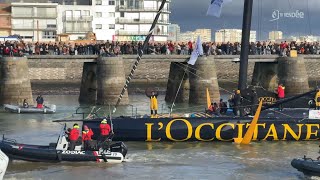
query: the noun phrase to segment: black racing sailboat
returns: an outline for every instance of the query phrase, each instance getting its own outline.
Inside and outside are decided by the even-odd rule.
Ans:
[[[150,142],[167,141],[234,141],[235,138],[242,138],[250,124],[252,117],[245,114],[241,116],[213,116],[202,113],[206,115],[200,117],[194,116],[188,117],[180,116],[164,115],[157,118],[125,116],[115,117],[112,120],[113,129],[115,133],[114,140],[129,141],[146,141]],[[253,134],[253,140],[292,140],[296,141],[303,140],[318,140],[320,136],[318,132],[320,128],[319,121],[318,110],[298,109],[287,109],[281,112],[276,112],[270,108],[277,106],[282,103],[288,103],[304,96],[309,96],[315,93],[315,90],[296,96],[290,97],[263,107],[260,117]],[[247,75],[249,46],[252,12],[253,0],[244,0],[244,7],[241,48],[240,65],[238,88],[241,92],[242,97],[250,102],[252,87],[247,86]],[[144,42],[143,47],[139,54],[130,74],[127,79],[122,91],[114,108],[115,113],[123,95],[127,88],[138,65],[144,50],[151,36],[166,0],[162,0],[159,10],[151,27],[148,35]],[[94,119],[70,120],[72,121],[80,121],[92,128],[97,133],[99,129],[99,124],[102,118],[92,118]],[[259,91],[260,96],[271,93],[261,88]],[[58,122],[64,122],[69,120],[58,120]],[[241,106],[247,106],[245,103]]]

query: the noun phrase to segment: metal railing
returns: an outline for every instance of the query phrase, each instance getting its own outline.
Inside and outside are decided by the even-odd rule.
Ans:
[[[36,25],[32,26],[29,25],[27,26],[23,24],[13,24],[12,27],[12,29],[27,30],[34,30],[38,29],[45,30],[57,30],[57,28],[55,27],[47,27],[47,25],[41,25],[37,27]]]
[[[63,20],[66,21],[82,21],[80,22],[85,21],[93,21],[93,16],[77,16],[79,17],[71,16],[64,16]]]
[[[153,20],[154,19],[149,19],[133,18],[117,18],[115,22],[117,23],[128,24],[152,24]],[[160,20],[159,19],[158,24],[170,24],[168,20]]]
[[[117,30],[115,34],[118,35],[147,35],[148,33],[148,31],[135,31],[121,30]],[[166,32],[154,32],[153,35],[161,35],[166,36],[169,34]]]
[[[43,14],[45,13],[33,14],[28,14],[20,13],[22,14],[18,13],[20,14],[12,14],[12,18],[57,18],[57,14],[53,13],[49,13]]]
[[[93,28],[82,28],[84,27],[77,29],[79,28],[69,28],[71,29],[67,28],[64,28],[63,31],[65,33],[83,33],[92,32],[93,30]]]
[[[120,6],[116,6],[116,10],[120,12],[157,12],[158,10],[158,8],[156,7],[141,7],[143,6],[135,7],[127,7],[123,5],[118,5]],[[163,9],[162,13],[163,12],[166,13],[170,13],[172,12],[168,9]]]

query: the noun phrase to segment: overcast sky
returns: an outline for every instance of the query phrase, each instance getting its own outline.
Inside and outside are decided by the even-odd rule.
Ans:
[[[252,30],[257,30],[257,39],[264,39],[268,37],[268,32],[277,29],[283,31],[285,36],[294,35],[304,35],[309,34],[320,36],[320,0],[254,0],[252,26]],[[242,17],[244,0],[236,0],[224,6],[221,17],[217,18],[212,16],[206,16],[206,12],[211,0],[172,0],[171,5],[171,11],[170,22],[179,24],[182,32],[187,31],[192,31],[198,28],[209,28],[214,31],[223,28],[242,28]],[[300,11],[304,13],[304,18],[281,18],[277,21],[272,21],[272,14],[276,9],[283,13]]]

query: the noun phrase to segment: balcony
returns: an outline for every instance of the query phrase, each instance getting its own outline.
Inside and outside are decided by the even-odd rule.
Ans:
[[[127,36],[132,35],[147,35],[149,31],[134,31],[122,30],[118,30],[114,33],[117,35],[123,35]],[[165,36],[168,36],[168,33],[167,32],[163,32],[159,31],[161,32],[155,32],[151,35]]]
[[[94,31],[93,30],[93,28],[89,27],[91,28],[82,28],[84,27],[77,29],[79,28],[64,28],[63,31],[65,33],[86,33]]]
[[[141,7],[143,6],[139,7],[127,7],[123,5],[119,5],[121,6],[116,6],[116,11],[123,12],[157,12],[158,10],[158,8],[156,7]],[[161,12],[166,13],[170,13],[172,12],[167,9],[163,9],[163,11]]]
[[[27,19],[32,18],[47,19],[55,19],[57,18],[57,14],[26,14],[20,13],[22,14],[12,14],[12,18],[25,18]]]
[[[154,20],[155,19],[143,19],[135,18],[137,19],[123,18],[117,18],[116,21],[116,23],[121,24],[152,24]],[[168,20],[158,20],[158,22],[156,23],[161,24],[165,24],[169,25],[170,24]]]
[[[13,24],[12,27],[12,29],[17,30],[39,30],[37,29],[42,30],[48,30],[53,31],[57,30],[57,28],[52,26],[50,27],[49,27],[46,25],[39,25],[39,27],[35,26],[37,25],[33,26],[29,26],[31,25],[26,26],[22,24]]]
[[[81,16],[77,17],[71,16],[64,16],[63,21],[66,22],[88,22],[93,21],[93,16]]]

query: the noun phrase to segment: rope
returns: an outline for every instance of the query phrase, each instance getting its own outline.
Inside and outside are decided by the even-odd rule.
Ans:
[[[162,0],[162,2],[159,9],[157,13],[150,29],[141,49],[138,52],[138,56],[135,62],[131,71],[126,80],[126,82],[118,98],[116,105],[114,106],[113,113],[115,113],[120,102],[124,94],[127,89],[128,85],[130,82],[137,67],[140,61],[144,51],[147,47],[147,45],[152,34],[154,30],[160,15],[163,9],[166,2],[166,0]]]
[[[186,73],[186,67],[184,70],[184,73],[181,81],[175,96],[174,100],[170,109],[169,117],[171,115],[174,104],[178,95],[180,89]]]

